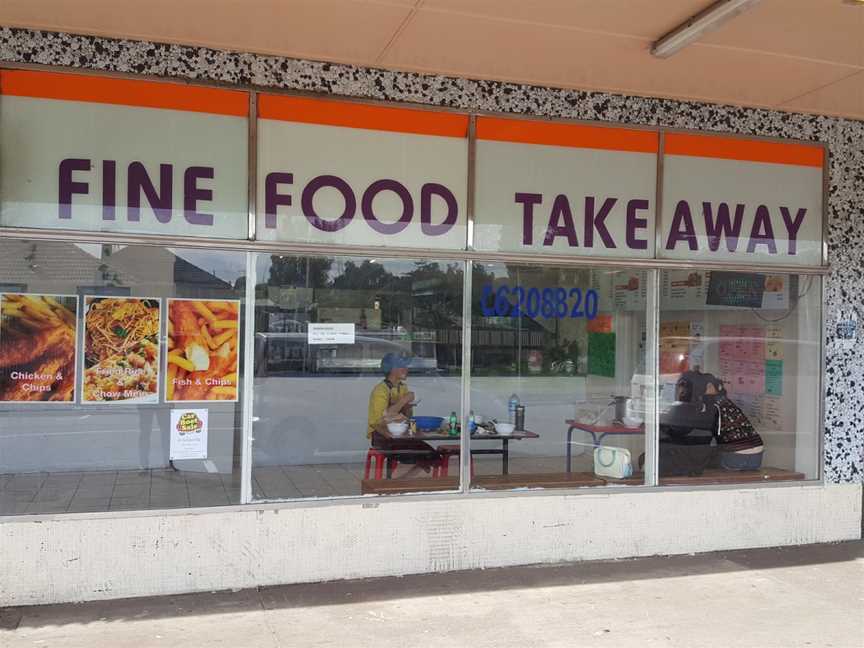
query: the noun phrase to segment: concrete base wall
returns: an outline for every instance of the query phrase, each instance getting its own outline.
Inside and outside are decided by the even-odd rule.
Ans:
[[[0,606],[39,604],[250,587],[254,586],[556,562],[630,557],[849,540],[861,537],[862,485],[790,486],[731,490],[602,492],[594,491],[570,495],[558,493],[479,494],[466,497],[424,496],[187,511],[8,518],[0,521]]]

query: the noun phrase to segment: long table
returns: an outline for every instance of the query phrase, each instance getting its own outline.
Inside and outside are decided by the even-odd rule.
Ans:
[[[509,475],[509,441],[514,441],[539,438],[539,434],[529,431],[515,431],[509,435],[505,435],[474,432],[469,436],[473,446],[474,441],[501,441],[501,448],[470,448],[471,455],[502,455],[502,475]],[[445,430],[427,431],[418,431],[415,435],[407,434],[395,436],[388,431],[386,425],[382,425],[377,428],[378,433],[383,437],[395,440],[406,439],[413,439],[426,442],[441,441],[459,442],[461,435],[450,435]],[[411,454],[412,451],[393,450],[393,454]],[[388,478],[391,474],[390,461],[388,457]]]

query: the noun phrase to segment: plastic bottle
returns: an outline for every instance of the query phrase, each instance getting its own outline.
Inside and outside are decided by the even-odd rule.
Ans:
[[[474,433],[476,429],[476,425],[475,418],[473,410],[471,410],[469,414],[469,422],[468,420],[469,433],[473,434]]]
[[[458,432],[458,419],[455,411],[452,411],[449,420],[449,434],[452,436],[456,436]]]
[[[510,398],[508,404],[508,422],[512,424],[515,422],[515,416],[516,408],[519,406],[520,402],[519,398],[517,394],[513,393]]]

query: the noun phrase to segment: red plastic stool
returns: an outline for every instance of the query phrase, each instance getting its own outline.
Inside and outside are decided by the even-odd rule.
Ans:
[[[391,474],[395,471],[398,465],[397,459],[375,448],[369,448],[365,462],[364,479],[369,479],[372,461],[374,460],[375,464],[375,479],[382,479],[384,474],[384,470],[386,463],[389,459],[391,463]]]
[[[435,448],[441,456],[439,472],[439,477],[447,477],[449,472],[449,463],[451,457],[459,457],[461,453],[461,449],[459,445],[442,445]],[[470,461],[471,476],[474,477],[474,460],[472,454]]]

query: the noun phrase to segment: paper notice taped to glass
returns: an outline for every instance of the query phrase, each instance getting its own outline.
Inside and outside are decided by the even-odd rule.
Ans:
[[[310,323],[308,326],[308,344],[312,345],[317,344],[355,344],[355,323]]]
[[[170,460],[197,459],[207,459],[208,443],[208,409],[172,409],[170,418],[171,426],[169,456]]]

